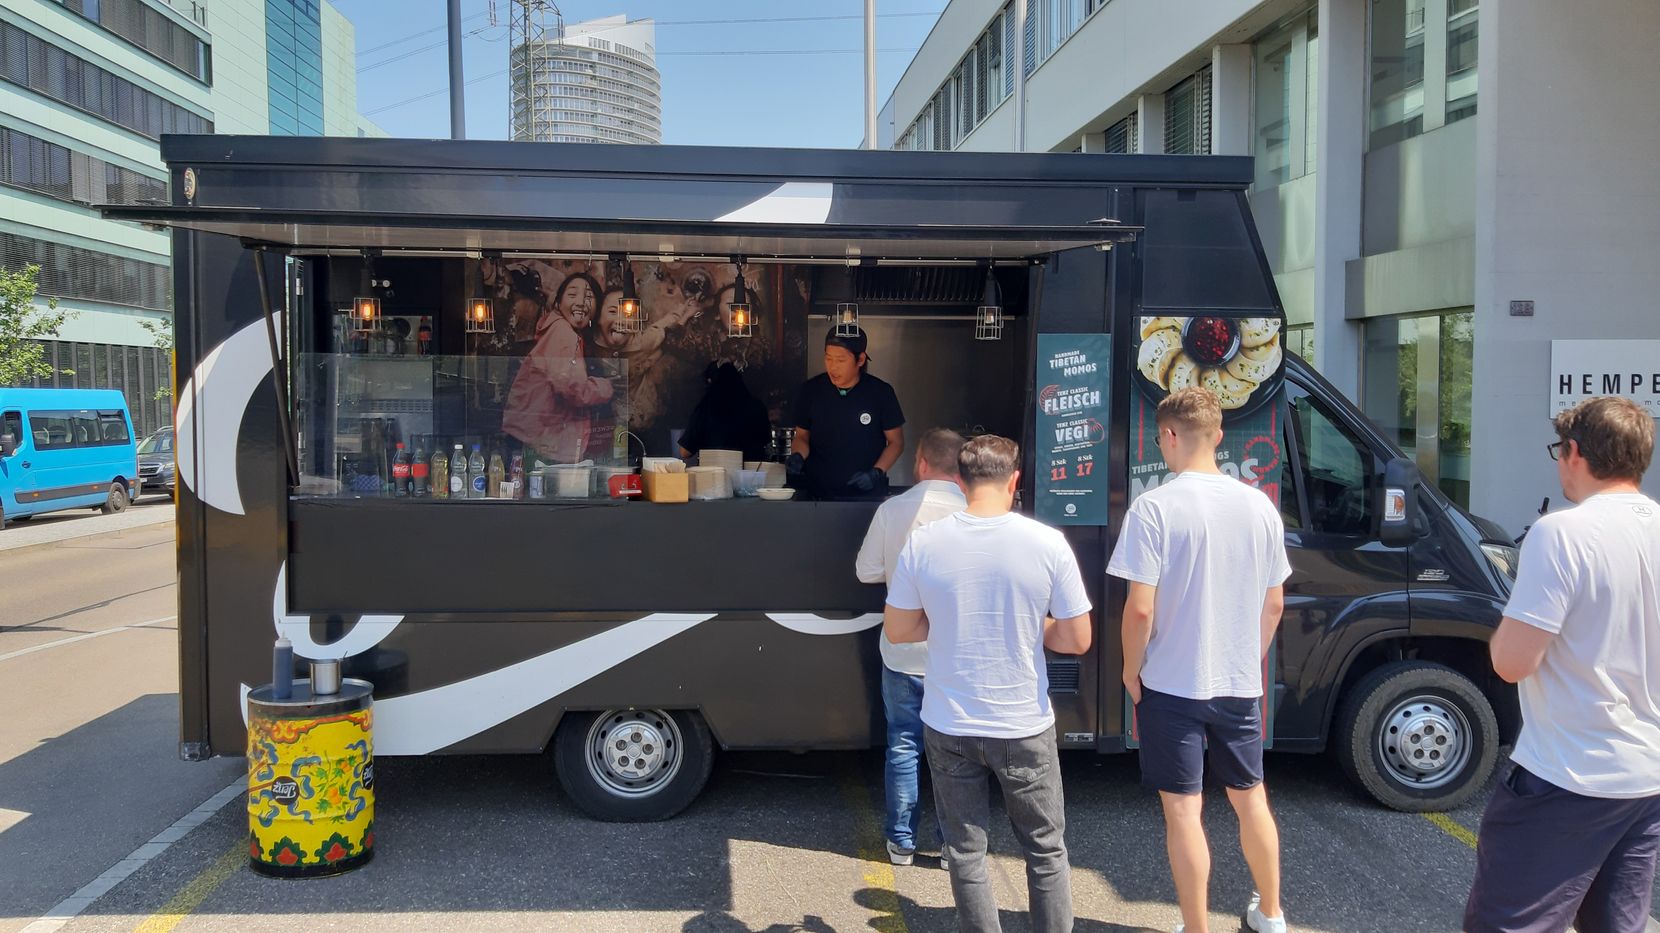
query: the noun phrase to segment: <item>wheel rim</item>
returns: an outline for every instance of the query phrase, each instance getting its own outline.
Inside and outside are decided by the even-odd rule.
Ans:
[[[120,511],[127,505],[127,499],[125,489],[118,483],[111,486],[108,496],[109,503],[113,511]]]
[[[678,775],[682,761],[682,736],[678,725],[668,713],[658,710],[612,710],[600,714],[589,729],[585,744],[587,768],[590,776],[607,791],[620,797],[643,798],[659,792]]]
[[[1378,738],[1378,748],[1385,768],[1394,779],[1414,788],[1425,789],[1439,788],[1455,780],[1464,773],[1472,752],[1473,740],[1468,719],[1457,706],[1438,696],[1418,695],[1397,703],[1382,720]]]

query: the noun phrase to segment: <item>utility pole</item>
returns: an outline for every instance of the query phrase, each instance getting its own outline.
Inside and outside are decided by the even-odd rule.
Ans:
[[[1028,14],[1028,0],[1015,0],[1016,32],[1016,45],[1017,53],[1014,57],[1016,70],[1015,74],[1014,147],[1016,152],[1024,152],[1026,147],[1026,134],[1025,130],[1026,114],[1026,42]]]
[[[448,50],[451,139],[461,140],[466,138],[464,107],[464,89],[460,0],[448,0]]]
[[[875,0],[865,0],[864,24],[865,28],[865,149],[877,149],[877,135],[876,40],[875,35],[876,11]]]

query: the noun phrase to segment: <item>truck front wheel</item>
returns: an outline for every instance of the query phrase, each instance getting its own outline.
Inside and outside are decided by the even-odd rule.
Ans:
[[[1396,662],[1369,673],[1345,698],[1336,735],[1339,760],[1347,775],[1383,805],[1406,813],[1451,810],[1469,801],[1484,786],[1496,763],[1500,733],[1491,703],[1467,677],[1444,665],[1422,662]]]
[[[707,782],[713,763],[713,742],[707,726],[696,712],[647,709],[620,709],[591,713],[567,713],[554,735],[554,766],[561,785],[577,807],[592,818],[610,822],[647,822],[667,819],[679,813],[697,797]]]

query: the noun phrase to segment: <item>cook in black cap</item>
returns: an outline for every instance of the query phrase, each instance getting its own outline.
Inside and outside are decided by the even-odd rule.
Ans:
[[[850,334],[837,334],[834,329],[827,335],[824,354],[825,373],[808,380],[802,387],[795,408],[796,429],[788,467],[797,486],[820,498],[880,498],[887,490],[886,472],[904,452],[903,415],[893,387],[868,373],[867,337],[861,328]]]

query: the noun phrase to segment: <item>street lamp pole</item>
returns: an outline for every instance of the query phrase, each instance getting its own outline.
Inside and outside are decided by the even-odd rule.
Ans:
[[[466,139],[464,107],[464,85],[462,59],[462,41],[460,0],[448,0],[448,49],[451,138],[457,140]]]
[[[865,34],[865,149],[877,149],[876,32],[876,0],[865,0],[864,22]]]

